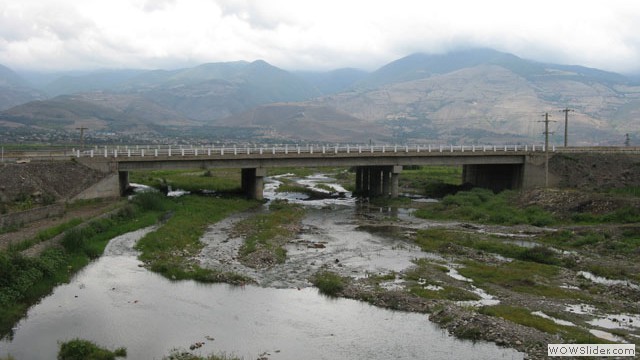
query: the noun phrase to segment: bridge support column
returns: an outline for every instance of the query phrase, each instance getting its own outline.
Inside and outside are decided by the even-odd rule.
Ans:
[[[381,196],[394,198],[398,196],[398,179],[399,175],[402,170],[402,166],[361,166],[356,168],[356,195],[368,197],[374,197]]]
[[[241,178],[242,188],[244,192],[249,198],[259,200],[263,200],[264,196],[263,195],[264,178],[266,175],[266,170],[263,168],[245,168],[241,170]]]
[[[129,172],[127,171],[118,171],[119,189],[120,196],[124,196],[126,192],[126,191],[129,187]]]
[[[356,173],[356,178],[355,183],[356,181],[355,188],[355,194],[358,195],[362,194],[364,190],[363,181],[363,172],[364,172],[362,167],[356,167],[355,171]]]
[[[391,192],[390,197],[393,198],[397,198],[399,195],[399,176],[403,168],[402,166],[393,166],[391,172]]]

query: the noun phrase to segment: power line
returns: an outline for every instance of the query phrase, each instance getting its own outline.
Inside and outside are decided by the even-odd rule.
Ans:
[[[549,133],[550,135],[549,128],[549,122],[556,122],[552,120],[549,120],[549,116],[550,117],[548,112],[547,112],[542,116],[544,116],[544,120],[538,122],[544,122],[545,124],[545,129],[544,133],[545,137],[545,186],[546,189],[548,187],[549,173]]]
[[[568,107],[559,111],[565,113],[565,117],[564,136],[564,147],[567,147],[568,145],[568,116],[569,112],[573,112],[575,110],[570,109]]]

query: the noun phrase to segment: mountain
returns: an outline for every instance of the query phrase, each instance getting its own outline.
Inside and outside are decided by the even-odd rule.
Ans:
[[[368,76],[368,72],[362,70],[351,68],[344,68],[326,72],[319,72],[301,71],[293,73],[317,88],[323,95],[341,92],[350,88],[354,85]]]
[[[30,101],[43,98],[44,97],[42,93],[30,87],[28,83],[17,74],[10,69],[0,64],[0,110],[11,108],[13,106]]]
[[[42,101],[31,102],[0,112],[0,124],[72,129],[88,122],[93,127],[132,133],[151,131],[161,132],[171,128],[179,135],[189,133],[204,136],[206,126],[211,130],[207,135],[245,139],[272,137],[276,139],[315,141],[366,141],[452,143],[539,143],[543,141],[542,115],[547,111],[551,116],[551,144],[561,144],[565,115],[559,111],[570,107],[569,132],[570,145],[621,145],[627,132],[635,139],[640,125],[640,87],[637,81],[618,74],[580,66],[540,63],[490,49],[466,49],[443,54],[413,54],[390,63],[371,73],[350,69],[341,69],[330,72],[287,72],[263,61],[211,63],[185,69],[123,72],[82,74],[59,79],[49,87],[83,92]],[[18,86],[15,77],[4,75],[14,90]]]
[[[355,85],[360,88],[373,88],[396,83],[427,78],[481,65],[495,65],[506,69],[528,80],[533,80],[537,77],[554,75],[548,71],[557,71],[559,76],[567,77],[570,73],[582,80],[599,81],[611,84],[616,83],[625,83],[630,80],[619,74],[578,66],[550,64],[546,64],[523,59],[511,54],[485,48],[476,48],[449,52],[444,54],[432,54],[416,53],[394,61],[380,68]]]
[[[200,124],[179,114],[161,107],[141,96],[121,95],[97,92],[74,95],[64,95],[46,100],[32,102],[17,106],[0,113],[0,121],[43,129],[54,129],[72,131],[81,126],[88,127],[92,130],[105,131],[114,131],[128,133],[153,132],[163,127],[180,126],[195,126]]]
[[[640,88],[622,75],[584,67],[540,63],[519,58],[513,55],[485,49],[476,49],[438,55],[414,54],[385,65],[356,84],[350,91],[329,95],[317,100],[318,105],[332,107],[372,123],[383,123],[393,128],[396,141],[485,142],[522,142],[541,141],[543,128],[539,122],[544,112],[550,112],[553,120],[564,120],[559,110],[569,107],[575,111],[570,113],[570,133],[573,144],[621,144],[622,136],[628,132],[636,132],[640,125]],[[552,124],[552,143],[562,143],[563,121]]]
[[[43,86],[43,90],[49,95],[54,97],[59,95],[72,94],[84,92],[103,91],[110,91],[117,90],[127,81],[145,71],[141,70],[105,70],[79,75],[64,75],[55,79]]]
[[[382,126],[368,123],[358,118],[332,108],[303,102],[304,103],[276,103],[258,106],[252,110],[214,121],[214,125],[222,127],[244,128],[253,130],[259,129],[262,137],[272,139],[330,142],[367,142],[371,140],[390,140],[390,133]]]

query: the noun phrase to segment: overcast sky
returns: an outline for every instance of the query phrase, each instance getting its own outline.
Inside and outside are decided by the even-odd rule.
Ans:
[[[640,73],[640,0],[571,1],[567,0],[307,0],[0,0],[0,63],[16,70],[56,70],[114,68],[170,69],[209,62],[262,59],[276,66],[290,70],[326,70],[344,67],[354,67],[373,70],[391,61],[415,52],[438,53],[463,47],[489,47],[539,61],[581,65],[626,73]]]

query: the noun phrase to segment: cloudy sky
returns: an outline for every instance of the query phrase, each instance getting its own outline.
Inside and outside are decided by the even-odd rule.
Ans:
[[[438,53],[466,47],[489,47],[539,61],[581,65],[626,73],[640,73],[640,0],[571,1],[565,0],[252,0],[0,0],[0,64],[19,70],[56,70],[114,68],[160,68],[169,69],[209,62],[262,59],[274,65],[290,70],[325,70],[343,67],[354,67],[372,70],[390,61],[415,52]]]

